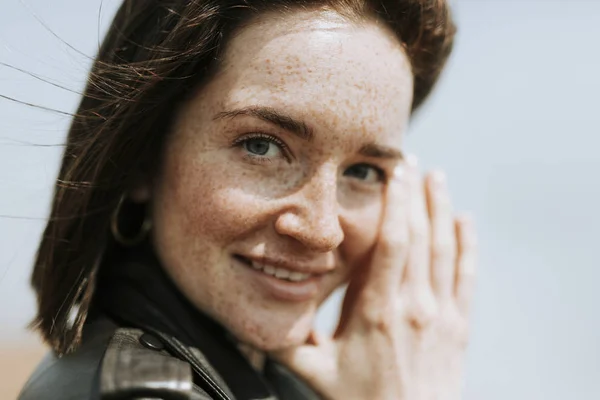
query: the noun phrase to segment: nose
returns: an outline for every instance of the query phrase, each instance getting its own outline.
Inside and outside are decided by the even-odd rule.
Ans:
[[[303,244],[306,248],[316,252],[328,252],[337,248],[343,241],[344,235],[340,220],[339,204],[337,198],[337,183],[335,174],[320,174],[323,176],[315,176],[300,189],[286,199],[284,207],[277,217],[275,224],[275,229],[278,234],[288,236]]]

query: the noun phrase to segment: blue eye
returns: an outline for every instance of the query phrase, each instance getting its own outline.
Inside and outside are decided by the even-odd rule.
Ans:
[[[269,161],[286,156],[285,152],[287,148],[285,144],[282,141],[275,137],[267,134],[257,133],[237,139],[234,144],[238,147],[242,148],[245,152],[247,157],[251,158],[257,161]]]
[[[261,156],[265,156],[273,146],[273,144],[267,140],[259,138],[254,138],[246,140],[243,144],[243,147],[250,153]]]
[[[366,182],[372,183],[379,182],[384,180],[384,174],[382,170],[376,167],[366,164],[356,164],[348,168],[344,173],[345,176],[349,176],[360,180]]]

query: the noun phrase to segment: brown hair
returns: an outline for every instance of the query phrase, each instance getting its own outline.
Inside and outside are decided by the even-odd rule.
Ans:
[[[32,324],[58,354],[73,350],[79,341],[93,293],[95,276],[102,259],[115,245],[110,235],[110,216],[122,196],[132,185],[139,171],[151,171],[157,160],[174,110],[193,88],[198,88],[218,67],[218,61],[231,34],[259,14],[268,11],[284,11],[298,9],[330,9],[352,18],[381,20],[396,34],[411,62],[414,79],[413,111],[421,105],[434,86],[451,51],[455,29],[446,0],[147,0],[125,0],[118,11],[91,70],[87,87],[70,129],[55,190],[51,213],[38,250],[31,282],[37,294],[38,312]]]

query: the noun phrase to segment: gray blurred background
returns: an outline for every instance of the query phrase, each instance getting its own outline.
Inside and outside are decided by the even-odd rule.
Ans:
[[[459,30],[455,51],[436,93],[414,120],[408,140],[408,150],[419,155],[424,168],[441,167],[447,170],[456,208],[473,211],[478,221],[481,246],[479,282],[472,326],[472,339],[468,354],[466,400],[545,399],[600,399],[600,263],[598,257],[600,234],[600,76],[600,1],[473,0],[453,2]],[[69,117],[0,99],[0,342],[6,349],[33,339],[24,329],[34,313],[35,301],[28,283],[31,263],[49,206]],[[0,95],[69,113],[75,110],[92,58],[120,0],[0,0],[0,61],[74,90],[69,92],[0,64]],[[339,295],[322,310],[320,325],[325,329],[333,324]],[[11,363],[4,351],[4,362],[4,372]]]

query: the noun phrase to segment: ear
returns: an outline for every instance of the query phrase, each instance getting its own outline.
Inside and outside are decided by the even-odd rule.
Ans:
[[[150,201],[151,197],[151,189],[150,180],[146,177],[138,179],[131,189],[128,193],[128,195],[132,202],[137,203],[145,203]]]

